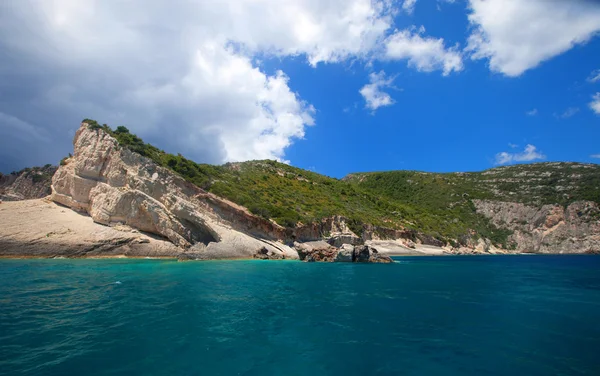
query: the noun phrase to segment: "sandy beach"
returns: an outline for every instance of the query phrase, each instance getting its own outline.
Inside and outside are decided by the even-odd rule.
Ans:
[[[86,214],[76,212],[45,199],[35,199],[22,201],[4,202],[0,203],[0,257],[20,258],[35,257],[175,257],[182,251],[169,242],[135,230],[125,226],[119,226],[111,227],[97,224]]]

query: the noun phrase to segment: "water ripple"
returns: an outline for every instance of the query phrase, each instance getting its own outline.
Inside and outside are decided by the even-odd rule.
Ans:
[[[136,374],[159,375],[185,374],[192,375],[306,375],[390,375],[394,374],[461,375],[549,374],[600,375],[600,363],[595,351],[600,347],[600,331],[595,323],[600,314],[600,257],[471,258],[433,257],[429,258],[405,258],[393,265],[313,264],[257,261],[186,263],[166,261],[98,260],[0,260],[0,375],[58,375],[71,374],[104,375]]]

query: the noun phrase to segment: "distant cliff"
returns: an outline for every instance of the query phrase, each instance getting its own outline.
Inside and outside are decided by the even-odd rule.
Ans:
[[[511,202],[474,200],[478,212],[491,219],[492,223],[501,228],[509,229],[512,233],[509,237],[509,243],[513,245],[513,249],[523,252],[540,253],[572,253],[595,252],[600,251],[600,209],[597,203],[589,201],[577,201],[566,206],[558,205],[544,205],[540,207]]]
[[[27,199],[32,199],[45,197],[51,193],[50,186],[52,177],[57,170],[57,166],[47,165],[43,167],[26,168],[20,171],[9,174],[0,174],[0,200],[9,201],[15,201]]]
[[[600,251],[600,165],[592,164],[552,162],[500,167],[481,172],[440,174],[411,171],[397,171],[353,174],[344,180],[393,200],[407,203],[434,217],[417,220],[416,226],[422,228],[431,226],[440,232],[445,232],[452,252],[462,253],[471,251],[486,252],[499,248],[517,252],[546,253],[579,253]],[[446,222],[445,226],[435,222],[436,216]]]

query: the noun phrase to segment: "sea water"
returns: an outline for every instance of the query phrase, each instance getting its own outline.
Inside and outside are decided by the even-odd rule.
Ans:
[[[306,263],[290,261],[227,261],[187,262],[140,260],[0,260],[0,375],[447,375],[600,375],[600,256],[459,256],[455,257],[402,257],[394,264],[370,264]]]

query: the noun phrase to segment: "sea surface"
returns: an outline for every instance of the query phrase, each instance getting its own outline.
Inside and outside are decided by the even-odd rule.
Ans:
[[[10,375],[600,375],[600,256],[458,256],[454,257],[402,257],[392,265],[306,263],[291,261],[230,261],[184,262],[149,260],[0,260],[0,375]]]

